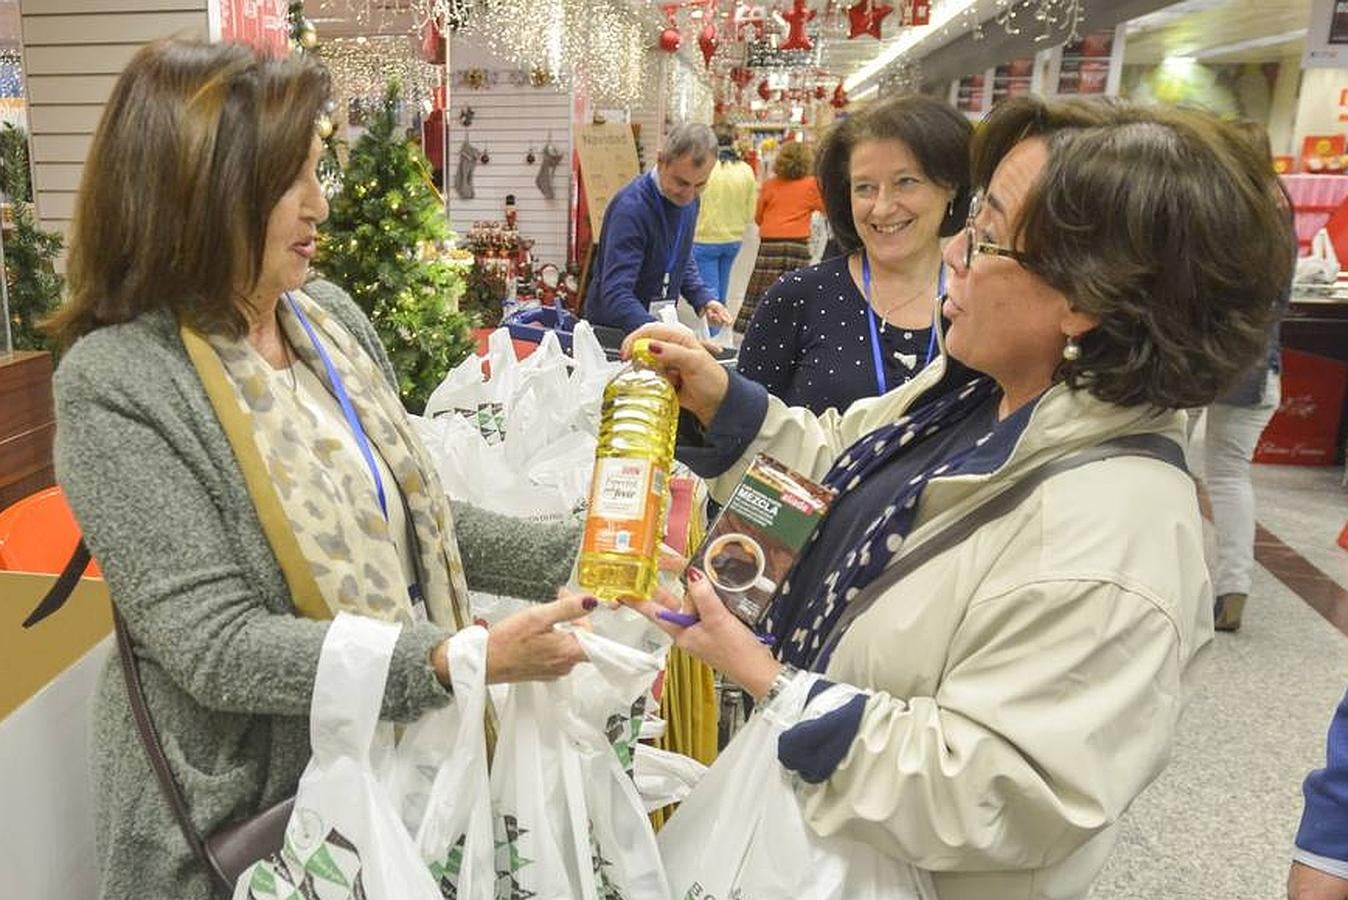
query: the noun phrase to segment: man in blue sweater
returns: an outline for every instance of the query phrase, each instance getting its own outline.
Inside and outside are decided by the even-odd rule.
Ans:
[[[717,141],[709,125],[688,123],[676,126],[668,135],[653,171],[635,178],[615,194],[606,208],[582,315],[596,325],[612,327],[628,333],[655,319],[650,306],[659,301],[676,301],[681,294],[711,326],[729,325],[734,320],[722,302],[705,286],[690,255],[699,207],[698,199],[717,160]]]
[[[1303,786],[1305,805],[1295,844],[1294,861],[1289,874],[1288,900],[1348,900],[1348,695],[1337,708],[1328,733],[1326,766],[1309,774]]]

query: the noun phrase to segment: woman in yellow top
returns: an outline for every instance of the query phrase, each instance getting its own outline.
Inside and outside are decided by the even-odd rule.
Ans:
[[[733,128],[723,124],[715,127],[718,147],[718,162],[713,168],[700,200],[701,204],[694,237],[693,254],[702,280],[722,303],[726,302],[731,269],[740,247],[745,232],[754,215],[757,183],[752,167],[740,159],[733,146]]]

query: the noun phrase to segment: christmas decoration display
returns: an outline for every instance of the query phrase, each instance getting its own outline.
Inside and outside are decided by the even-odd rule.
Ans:
[[[340,192],[332,201],[329,219],[321,228],[316,266],[323,274],[347,290],[372,321],[394,365],[404,403],[414,412],[420,411],[430,393],[452,367],[472,352],[471,321],[457,306],[465,284],[458,263],[445,252],[452,239],[439,197],[423,176],[425,161],[419,148],[403,139],[396,118],[401,86],[392,81],[385,92],[381,107],[370,117],[364,135],[353,145]]]
[[[698,35],[698,45],[706,66],[710,69],[712,58],[718,49],[719,43],[715,25],[709,22]]]
[[[540,88],[557,85],[557,78],[546,66],[534,66],[528,69],[514,69],[500,70],[477,67],[453,71],[451,78],[454,85],[473,90],[486,90],[499,84],[508,84],[514,86],[527,86]]]
[[[881,23],[885,17],[894,11],[893,7],[880,3],[875,0],[860,0],[848,9],[849,27],[848,39],[854,39],[863,35],[870,35],[877,39],[881,39]]]
[[[510,296],[513,284],[515,303],[532,303],[536,284],[531,253],[533,242],[522,238],[511,220],[511,211],[507,208],[507,221],[476,221],[461,242],[462,249],[472,254],[472,265],[469,271],[467,289],[461,302],[463,310],[472,315],[484,327],[494,327],[501,322],[504,301]]]
[[[491,0],[477,5],[461,33],[465,40],[522,67],[542,66],[568,86],[575,83],[597,106],[629,106],[641,102],[656,77],[659,60],[647,52],[653,40],[650,20],[642,4],[631,4],[624,0],[551,0],[542,4],[534,0]],[[430,0],[410,0],[423,3]]]
[[[682,43],[682,36],[678,29],[676,17],[678,5],[667,5],[662,7],[662,11],[666,17],[666,26],[659,36],[659,46],[664,52],[673,54],[678,51]]]
[[[555,193],[553,182],[554,174],[558,166],[564,159],[563,154],[549,141],[543,148],[543,156],[539,171],[535,179],[535,183],[542,196],[549,200],[554,199]]]
[[[316,123],[316,130],[323,144],[323,151],[317,166],[317,173],[325,193],[329,198],[339,189],[341,176],[340,149],[343,144],[336,136],[336,127],[333,117],[336,110],[336,102],[330,99],[326,103]],[[288,18],[292,53],[319,55],[321,49],[318,32],[313,22],[305,16],[304,3],[300,0],[294,0],[288,4]]]
[[[805,28],[806,24],[816,17],[816,12],[808,7],[807,0],[793,0],[792,8],[781,16],[789,23],[788,37],[778,47],[783,50],[812,50],[814,46],[813,42],[806,33]]]
[[[454,189],[461,199],[470,200],[475,198],[475,190],[473,184],[474,171],[479,161],[480,151],[465,139],[460,146],[458,153],[458,161],[455,172]]]
[[[419,45],[406,35],[395,34],[384,36],[360,36],[352,38],[335,38],[324,41],[317,52],[329,70],[332,79],[334,96],[350,99],[371,100],[375,108],[389,79],[400,82],[403,100],[417,106],[432,103],[435,88],[439,85],[439,68],[424,62],[419,55]]]
[[[747,3],[740,0],[735,0],[734,8],[731,19],[731,31],[734,41],[738,42],[744,40],[744,32],[746,28],[753,28],[758,39],[762,40],[765,36],[767,18],[763,6],[759,4]]]

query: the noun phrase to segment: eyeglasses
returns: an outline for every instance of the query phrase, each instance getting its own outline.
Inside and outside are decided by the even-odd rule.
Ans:
[[[982,208],[985,196],[981,190],[973,195],[964,233],[965,243],[963,265],[965,272],[971,268],[975,256],[980,254],[1011,259],[1022,265],[1026,264],[1025,255],[1018,251],[992,242],[982,241],[978,239],[974,222]]]

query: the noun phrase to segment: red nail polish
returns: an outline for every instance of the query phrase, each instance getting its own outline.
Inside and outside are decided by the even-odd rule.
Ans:
[[[688,579],[691,584],[702,580],[703,574],[699,569],[691,567],[688,570]]]
[[[584,610],[591,611],[598,607],[600,601],[596,598],[592,596],[585,596],[582,601],[582,606]]]
[[[652,342],[649,346],[650,352],[654,355],[659,355],[663,353],[663,348],[660,344]]]

